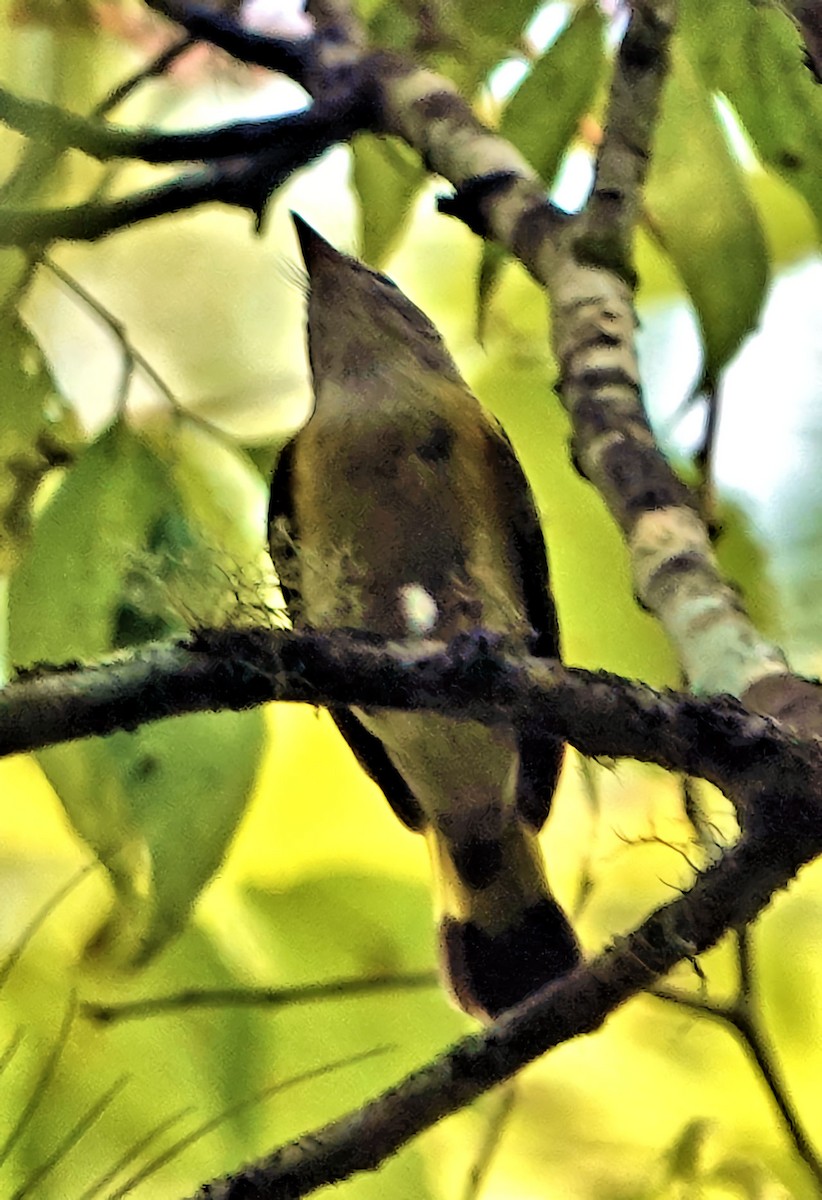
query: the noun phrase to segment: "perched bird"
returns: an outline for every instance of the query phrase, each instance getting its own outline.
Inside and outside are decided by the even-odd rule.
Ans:
[[[393,639],[417,635],[444,640],[482,628],[502,637],[506,648],[554,658],[559,654],[559,638],[542,535],[532,494],[507,437],[470,392],[432,323],[389,279],[336,250],[298,216],[294,218],[309,279],[308,344],[315,399],[313,415],[282,452],[272,483],[269,519],[271,551],[294,627],[319,630],[352,629]],[[489,726],[437,714],[351,708],[332,710],[333,718],[363,768],[381,788],[400,821],[427,837],[441,908],[441,947],[445,974],[459,1006],[481,1018],[493,1018],[576,965],[580,953],[571,927],[548,887],[537,834],[548,815],[562,760],[563,745],[530,723]]]

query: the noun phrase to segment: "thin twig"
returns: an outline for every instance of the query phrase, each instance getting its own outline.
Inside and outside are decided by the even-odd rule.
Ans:
[[[0,1165],[6,1162],[12,1150],[33,1118],[46,1094],[67,1044],[71,1028],[76,1012],[76,996],[72,994],[67,1005],[60,1028],[38,1075],[29,1098],[20,1111],[0,1150]]]
[[[508,1123],[515,1109],[517,1097],[516,1085],[513,1081],[503,1088],[489,1117],[487,1127],[475,1161],[467,1178],[462,1200],[478,1200],[489,1174]]]
[[[720,416],[720,393],[717,385],[703,382],[701,391],[705,408],[705,421],[701,440],[694,456],[694,463],[698,472],[697,498],[702,519],[709,528],[713,528],[716,520],[716,494],[714,474],[714,468]]]
[[[188,35],[170,46],[116,87],[95,106],[91,115],[97,119],[104,117],[136,90],[143,82],[159,76],[192,45],[197,41]],[[29,250],[27,267],[3,303],[10,307],[17,307],[28,290],[47,243],[36,250]],[[37,181],[40,188],[47,176],[56,166],[62,156],[63,150],[54,147],[51,162],[39,172]],[[14,193],[17,177],[26,173],[27,163],[25,158],[6,186]]]
[[[343,140],[352,133],[344,105],[331,113],[321,105],[276,116],[230,122],[210,129],[168,132],[127,128],[70,113],[52,104],[19,97],[0,85],[0,120],[10,128],[43,144],[51,144],[61,151],[72,147],[104,163],[113,159],[138,159],[153,165],[166,165],[181,162],[215,160],[272,152],[297,158],[304,147],[309,147],[319,138],[324,149],[334,140]]]
[[[86,1111],[67,1132],[50,1154],[38,1164],[25,1181],[11,1196],[9,1200],[24,1200],[60,1163],[75,1146],[86,1132],[99,1120],[128,1081],[130,1076],[123,1076],[91,1104]]]
[[[99,118],[106,116],[123,102],[140,86],[146,81],[163,75],[173,63],[179,59],[187,50],[197,44],[197,39],[187,35],[172,44],[128,78],[115,87],[111,92],[98,103],[92,111],[92,116]]]
[[[123,407],[135,365],[139,367],[175,410],[180,406],[173,392],[147,358],[134,345],[128,335],[125,325],[74,277],[63,268],[49,254],[42,254],[41,264],[68,288],[107,325],[121,346],[124,363],[124,377],[119,388],[118,409]]]
[[[221,1007],[264,1007],[275,1008],[315,1001],[342,999],[376,993],[438,986],[439,978],[435,971],[427,971],[402,975],[344,978],[326,982],[288,987],[235,989],[187,990],[167,996],[110,1004],[87,1002],[80,1007],[84,1016],[99,1023],[110,1024],[124,1020],[164,1014],[181,1010]]]
[[[283,38],[257,33],[247,29],[232,16],[187,0],[145,0],[148,6],[184,27],[194,39],[209,42],[246,64],[259,66],[284,73],[297,82],[303,83],[314,59],[313,38]]]
[[[722,1023],[734,1033],[747,1056],[753,1063],[770,1095],[797,1155],[807,1166],[822,1194],[822,1160],[815,1150],[778,1068],[775,1051],[762,1027],[754,989],[755,974],[750,929],[747,923],[734,931],[739,976],[736,994],[730,1002],[714,1002],[707,996],[695,996],[665,986],[649,990],[651,995]]]
[[[88,863],[68,879],[65,884],[52,893],[42,906],[22,930],[15,944],[0,966],[0,990],[4,987],[12,971],[35,935],[47,919],[67,896],[94,870],[100,865],[96,860]]]
[[[353,1066],[386,1053],[394,1047],[382,1046],[324,1064],[262,1089],[204,1122],[152,1159],[108,1196],[105,1200],[120,1200],[173,1159],[226,1121],[274,1096],[289,1090],[303,1083],[325,1077],[336,1071]]]
[[[717,861],[723,851],[724,841],[717,826],[708,819],[704,813],[697,780],[685,775],[681,782],[684,815],[692,828],[697,845],[704,857],[703,862],[710,863]]]
[[[190,1105],[158,1123],[147,1133],[130,1146],[128,1150],[76,1199],[78,1200],[95,1200],[124,1169],[138,1157],[159,1137],[194,1111],[194,1107]]]

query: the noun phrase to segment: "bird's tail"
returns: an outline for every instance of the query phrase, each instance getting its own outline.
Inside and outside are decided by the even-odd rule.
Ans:
[[[459,1006],[478,1017],[493,1019],[577,965],[581,955],[570,923],[549,889],[536,833],[514,817],[498,839],[459,845],[447,842],[439,832],[429,831],[429,841],[441,906],[440,944],[444,975]]]

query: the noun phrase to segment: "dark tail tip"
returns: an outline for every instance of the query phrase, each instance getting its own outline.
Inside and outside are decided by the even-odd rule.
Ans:
[[[446,917],[441,924],[441,941],[444,961],[451,987],[460,1006],[470,1013],[495,1018],[555,979],[573,969],[581,959],[578,944],[565,914],[553,900],[545,898],[524,910],[518,922],[503,932],[491,935],[474,924]]]

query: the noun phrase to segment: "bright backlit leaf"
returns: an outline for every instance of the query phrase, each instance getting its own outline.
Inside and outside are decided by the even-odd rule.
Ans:
[[[645,196],[646,215],[649,227],[674,264],[697,313],[704,349],[703,373],[707,382],[713,382],[758,320],[768,280],[768,266],[765,242],[743,172],[720,129],[710,95],[677,46],[672,52],[672,69],[664,91],[661,115]]]
[[[169,419],[163,442],[157,429],[141,437],[119,422],[88,449],[45,508],[34,531],[31,548],[13,579],[10,601],[10,654],[16,665],[98,658],[116,649],[184,632],[190,624],[213,621],[233,612],[255,572],[257,598],[265,603],[260,566],[264,502],[263,484],[239,457],[200,427]],[[109,870],[117,894],[112,916],[95,940],[95,950],[120,961],[143,961],[181,928],[197,895],[219,865],[248,798],[263,737],[260,712],[200,714],[42,751],[38,758],[74,825]]]
[[[501,134],[516,145],[549,187],[565,152],[577,132],[580,121],[592,105],[604,69],[603,20],[597,4],[587,3],[579,11],[550,48],[533,66],[505,108],[500,125]]]
[[[594,101],[604,68],[603,23],[599,7],[593,3],[585,3],[552,46],[533,66],[504,109],[499,131],[520,150],[549,188],[584,116]],[[482,335],[488,306],[506,256],[491,243],[484,243],[480,269],[478,292],[478,332]]]
[[[57,392],[39,346],[22,322],[5,309],[0,315],[0,487],[0,573],[6,573],[14,567],[27,542],[30,532],[33,502],[40,482],[49,471],[68,462],[79,448],[82,438],[76,418]]]
[[[700,0],[684,0],[681,25],[682,37],[709,85],[726,96],[752,140],[759,156],[804,196],[822,230],[822,91],[806,65],[799,31],[786,12],[776,5],[751,3],[747,0],[715,0],[708,6]]]
[[[397,140],[366,134],[356,138],[352,145],[352,180],[359,202],[359,246],[362,257],[371,267],[380,268],[403,233],[409,218],[414,200],[426,176],[418,157]]]

